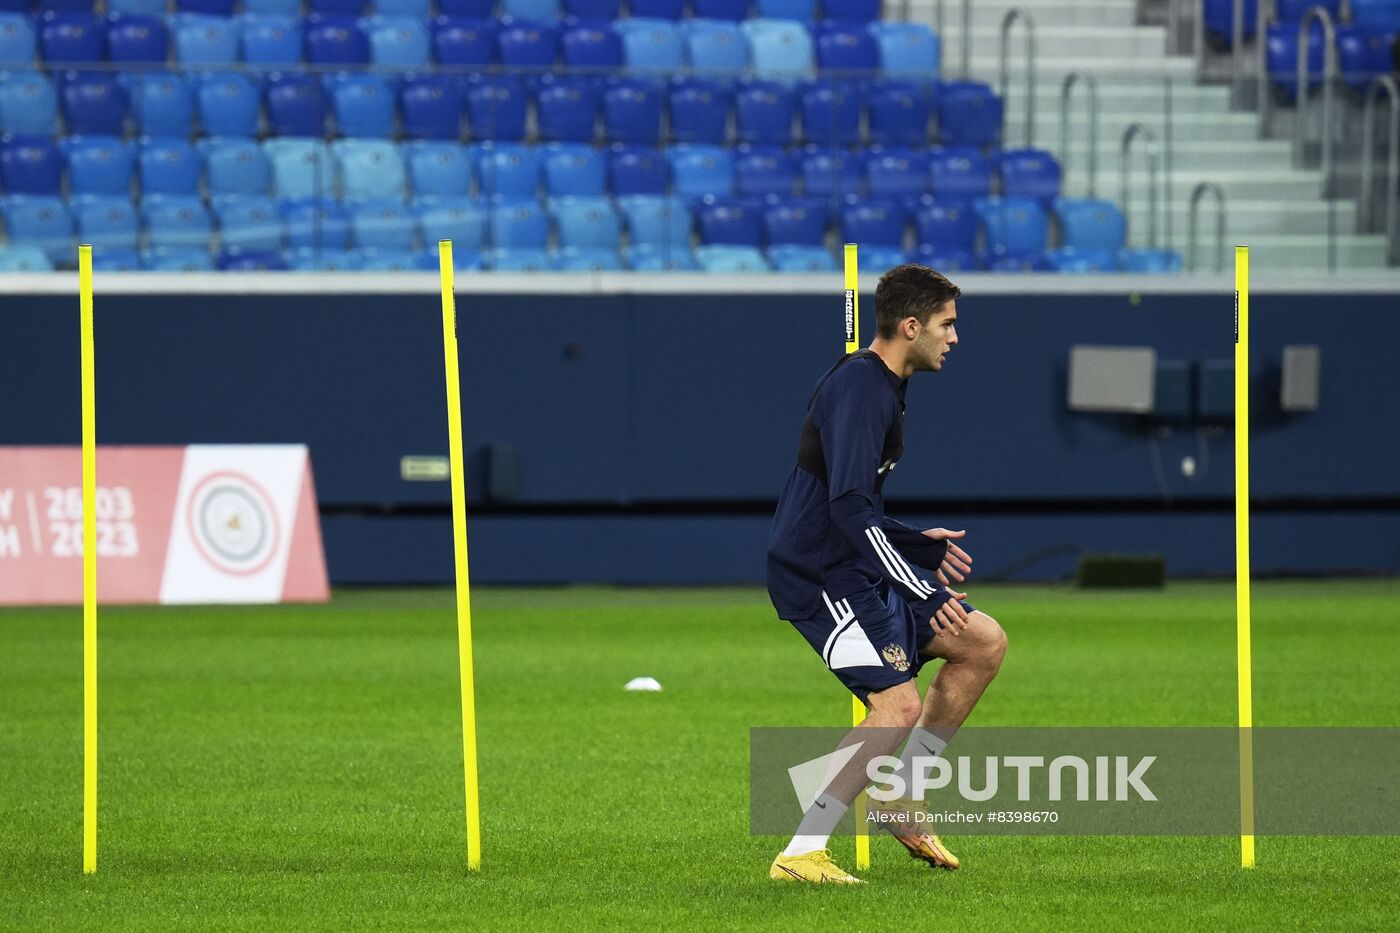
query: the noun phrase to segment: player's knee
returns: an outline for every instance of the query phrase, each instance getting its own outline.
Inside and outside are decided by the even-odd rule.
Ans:
[[[993,676],[999,669],[1008,647],[1008,638],[1004,630],[991,616],[984,616],[983,620],[986,624],[980,627],[976,655],[977,664],[986,667]]]

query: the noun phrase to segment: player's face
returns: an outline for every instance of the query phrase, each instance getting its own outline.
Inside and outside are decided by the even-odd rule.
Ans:
[[[956,327],[956,308],[954,300],[950,300],[931,316],[926,324],[918,329],[914,342],[912,357],[916,360],[917,368],[924,370],[940,371],[948,353],[958,342]]]

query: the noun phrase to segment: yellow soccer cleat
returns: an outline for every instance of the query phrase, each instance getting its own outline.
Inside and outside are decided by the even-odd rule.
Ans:
[[[908,799],[886,802],[871,802],[870,811],[876,822],[883,827],[908,850],[911,857],[924,862],[935,868],[956,870],[960,864],[958,858],[950,852],[937,836],[922,827],[914,814],[927,812],[921,805]]]
[[[796,856],[787,856],[780,853],[775,859],[770,869],[770,878],[777,880],[799,881],[814,883],[861,884],[866,882],[847,873],[833,862],[829,850],[822,849]]]

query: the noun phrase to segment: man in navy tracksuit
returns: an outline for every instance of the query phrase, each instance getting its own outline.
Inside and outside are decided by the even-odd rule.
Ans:
[[[836,677],[869,708],[868,716],[842,746],[861,742],[859,752],[837,775],[831,775],[791,841],[769,869],[771,878],[848,883],[859,881],[832,863],[825,844],[846,810],[868,783],[864,766],[873,756],[892,753],[908,732],[901,763],[908,768],[915,756],[936,756],[965,719],[999,668],[1007,638],[995,619],[975,609],[948,586],[964,580],[972,559],[952,540],[966,533],[939,528],[921,531],[885,516],[881,488],[903,453],[906,380],[917,371],[939,371],[957,341],[955,301],[961,291],[941,274],[920,265],[903,265],[882,275],[876,291],[876,337],[869,348],[843,357],[816,385],[803,425],[796,464],[780,498],[769,543],[768,588],[777,612],[800,632]],[[957,868],[958,862],[937,837],[912,823],[912,802],[881,805],[901,817],[885,824],[915,857],[939,868]],[[932,657],[945,661],[922,700],[915,677]]]

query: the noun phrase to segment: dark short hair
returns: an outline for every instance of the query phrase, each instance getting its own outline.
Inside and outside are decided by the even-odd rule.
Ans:
[[[894,336],[899,322],[909,317],[915,317],[921,325],[927,324],[929,318],[947,302],[960,296],[961,290],[943,275],[926,266],[915,264],[904,264],[891,269],[881,276],[876,290],[875,307],[876,330],[879,337],[888,339]]]

